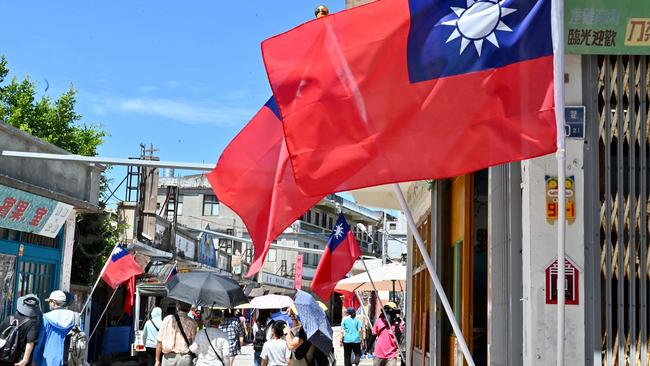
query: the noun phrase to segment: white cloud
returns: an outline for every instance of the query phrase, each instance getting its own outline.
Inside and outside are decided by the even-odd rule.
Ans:
[[[248,108],[224,106],[212,103],[192,103],[164,98],[153,98],[137,97],[124,99],[108,98],[103,98],[92,106],[93,111],[97,113],[104,114],[110,111],[118,111],[123,113],[136,114],[163,118],[173,120],[187,124],[206,124],[231,126],[240,124],[249,120],[256,111]]]

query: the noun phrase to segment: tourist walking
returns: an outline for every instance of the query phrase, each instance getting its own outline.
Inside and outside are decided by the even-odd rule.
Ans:
[[[156,355],[157,337],[160,329],[162,325],[162,310],[158,307],[154,307],[151,311],[149,318],[145,323],[142,331],[144,340],[147,358],[147,366],[154,366],[156,361]]]
[[[16,313],[12,316],[6,317],[0,325],[0,342],[4,341],[2,346],[0,346],[0,366],[22,366],[31,365],[34,347],[39,335],[39,325],[41,312],[40,307],[40,301],[36,295],[30,294],[25,296],[18,298],[16,305]]]
[[[356,313],[354,308],[350,307],[347,311],[348,316],[344,318],[341,324],[342,337],[341,338],[341,344],[344,350],[344,366],[359,365],[361,354],[361,345],[363,341],[363,326],[360,321],[356,317]]]
[[[190,350],[197,355],[196,366],[231,366],[231,359],[229,355],[230,347],[226,333],[218,328],[222,320],[222,316],[220,311],[212,311],[207,319],[204,319],[205,328],[197,333],[194,343],[190,346]]]
[[[34,352],[33,361],[36,366],[60,366],[66,362],[65,356],[65,338],[74,326],[78,315],[74,312],[65,308],[67,301],[67,296],[62,290],[56,290],[51,293],[49,297],[45,300],[49,305],[50,311],[43,316],[39,331],[39,335]]]
[[[155,366],[192,366],[192,355],[189,348],[195,338],[197,330],[197,323],[187,314],[191,309],[191,305],[183,302],[177,302],[176,307],[176,312],[164,318],[157,337],[156,358]]]
[[[286,342],[283,339],[286,324],[283,320],[273,323],[272,330],[273,339],[265,342],[261,352],[262,366],[286,366],[290,363],[291,352],[287,346]]]
[[[225,310],[224,315],[224,319],[218,328],[226,333],[229,343],[230,349],[229,354],[233,363],[236,355],[240,353],[241,347],[242,342],[243,344],[244,331],[243,327],[239,318],[235,316],[231,310]]]

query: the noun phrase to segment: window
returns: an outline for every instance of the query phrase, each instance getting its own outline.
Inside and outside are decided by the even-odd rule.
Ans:
[[[311,210],[308,210],[303,216],[303,221],[308,222],[306,223],[311,223]]]
[[[305,265],[310,265],[311,263],[311,254],[309,253],[304,253],[304,259],[303,261]],[[310,244],[305,242],[304,244],[304,248],[310,249]],[[315,214],[318,215],[318,214],[319,213]]]
[[[179,194],[178,199],[177,207],[178,211],[178,216],[182,215],[184,196]],[[167,208],[168,216],[169,219],[172,220],[174,215],[174,206],[173,202],[168,202]]]
[[[219,203],[215,195],[204,195],[203,202],[203,216],[215,216],[219,214]]]
[[[389,223],[389,230],[397,230],[397,223]]]
[[[270,248],[272,249],[269,249],[266,260],[268,262],[276,262],[277,258],[277,249],[276,249]]]
[[[332,217],[328,217],[328,227],[329,229],[333,229],[333,219]]]
[[[328,214],[327,216],[324,212],[322,216],[321,226],[324,228],[328,227],[327,226],[327,222]]]
[[[320,223],[320,216],[319,212],[315,212],[315,218],[314,223],[315,225],[319,225]]]

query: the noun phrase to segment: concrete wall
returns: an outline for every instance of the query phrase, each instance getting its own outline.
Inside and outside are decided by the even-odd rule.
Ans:
[[[65,162],[0,156],[0,184],[23,190],[75,206],[78,209],[96,210],[98,205],[100,175],[104,168],[98,165],[92,166],[87,163],[77,162]],[[68,154],[68,152],[19,130],[4,123],[0,122],[0,150],[8,150],[62,154]]]
[[[524,365],[550,365],[555,363],[556,351],[556,305],[546,305],[545,300],[545,268],[556,258],[557,236],[557,222],[550,224],[545,220],[545,175],[557,176],[557,167],[555,155],[547,156],[522,162],[522,227],[523,231],[522,250],[522,261],[524,337],[523,342]],[[566,140],[566,176],[575,176],[576,221],[566,226],[566,254],[582,269],[584,262],[584,201],[583,140]],[[566,305],[565,364],[570,365],[581,365],[585,363],[584,346],[584,277],[581,273],[579,286],[580,300],[579,305]],[[579,56],[566,55],[566,71],[569,75],[569,82],[566,86],[566,105],[582,105],[581,61]]]

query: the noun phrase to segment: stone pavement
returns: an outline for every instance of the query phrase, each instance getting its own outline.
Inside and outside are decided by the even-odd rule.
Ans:
[[[248,344],[242,348],[242,354],[236,356],[235,361],[233,366],[249,366],[253,365],[253,352],[252,345]],[[344,366],[343,357],[343,349],[340,345],[340,327],[333,327],[334,331],[335,338],[334,343],[336,355],[337,362],[337,366]],[[372,359],[362,359],[359,366],[372,366]]]

